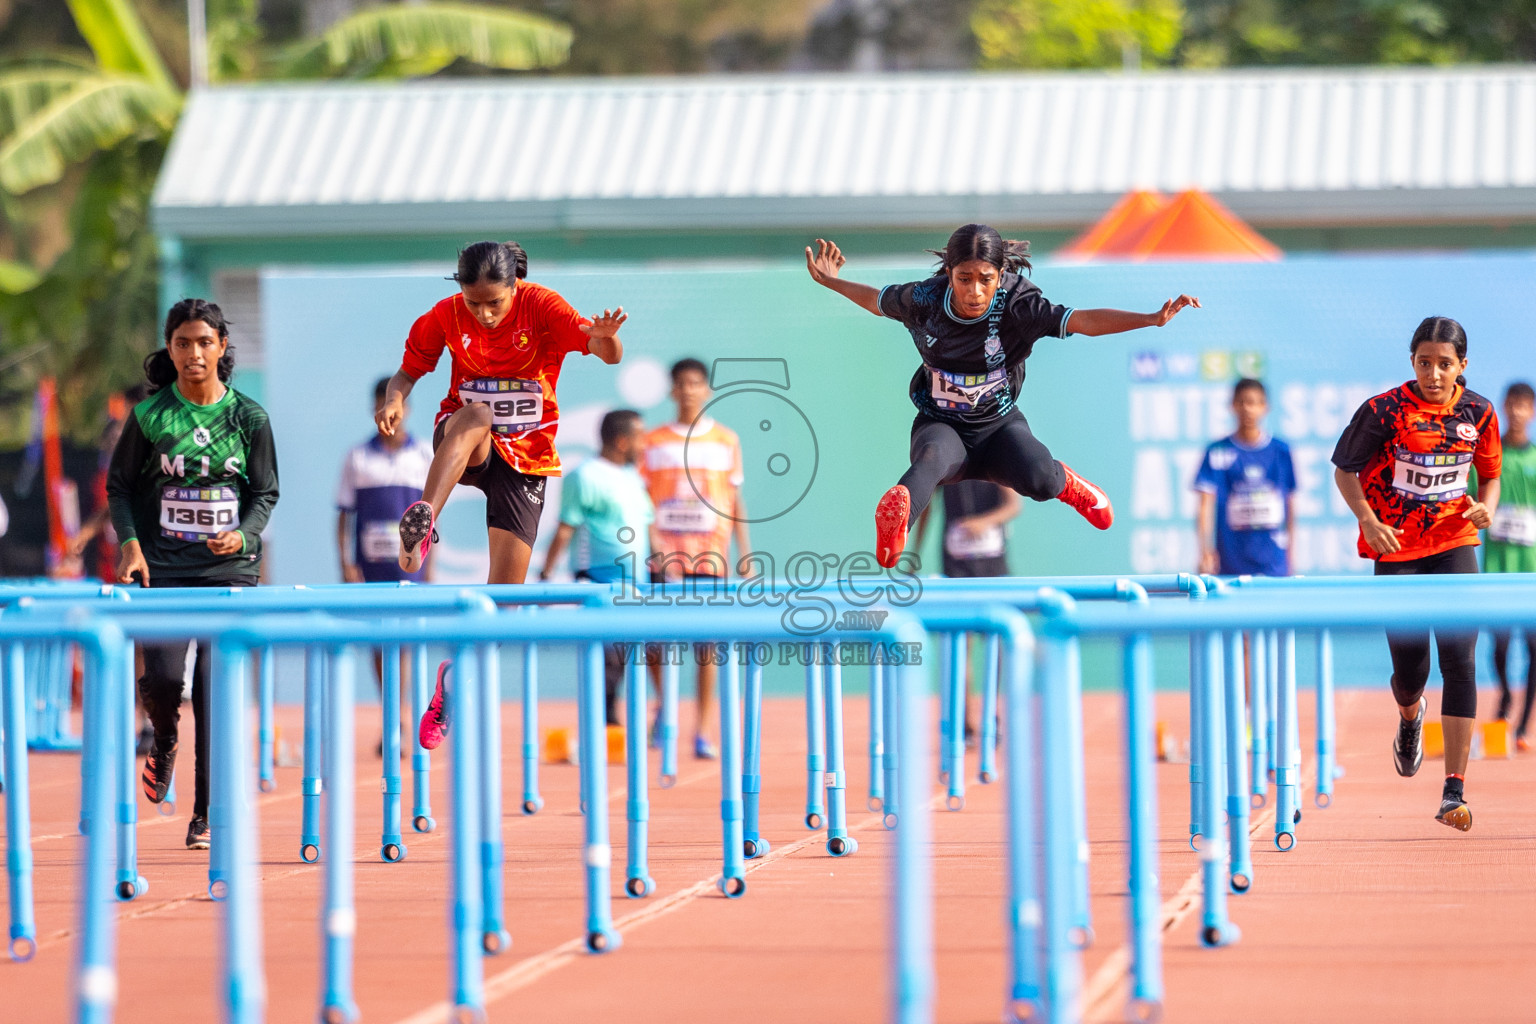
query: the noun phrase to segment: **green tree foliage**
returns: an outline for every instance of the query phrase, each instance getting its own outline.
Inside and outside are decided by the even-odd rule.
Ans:
[[[1291,64],[1445,64],[1459,62],[1512,62],[1536,60],[1536,0],[1186,0],[1185,39],[1178,62],[1192,66]]]
[[[518,0],[518,5],[571,25],[575,36],[569,61],[561,71],[583,75],[632,74],[668,74],[713,71],[779,70],[801,42],[813,14],[828,0]]]
[[[68,21],[61,19],[56,0],[22,0],[23,8],[0,8],[8,42],[0,57],[0,364],[7,366],[0,392],[0,444],[14,445],[24,438],[26,401],[40,376],[59,377],[64,428],[79,441],[94,436],[106,394],[137,379],[141,359],[157,342],[157,244],[149,225],[149,204],[159,167],[184,99],[178,74],[163,60],[159,46],[186,47],[162,0],[137,0],[152,17],[142,20],[134,0],[67,0]],[[356,11],[307,44],[264,49],[257,0],[208,0],[210,72],[216,82],[258,77],[397,77],[427,75],[460,63],[501,70],[547,69],[565,61],[572,40],[568,28],[524,11],[456,3],[387,4]]]
[[[1051,69],[1119,67],[1132,55],[1139,63],[1164,64],[1181,39],[1183,10],[1179,0],[980,0],[971,19],[982,67]]]
[[[560,66],[569,56],[572,34],[567,26],[524,12],[450,3],[391,5],[362,10],[340,21],[317,38],[298,43],[276,62],[276,77],[353,77],[386,78],[417,77],[436,73],[459,60],[500,70],[528,70]]]

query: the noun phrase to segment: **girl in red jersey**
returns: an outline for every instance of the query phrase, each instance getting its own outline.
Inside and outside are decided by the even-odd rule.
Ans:
[[[546,478],[559,475],[561,466],[554,442],[558,423],[556,384],[564,357],[571,352],[591,353],[611,365],[621,361],[623,348],[617,333],[627,318],[621,307],[585,320],[554,290],[527,281],[527,255],[518,244],[482,241],[461,251],[455,277],[461,292],[440,301],[412,325],[400,370],[391,379],[375,420],[381,433],[391,437],[402,422],[405,401],[418,378],[434,370],[445,347],[451,354],[452,382],[438,413],[433,440],[434,456],[420,500],[409,507],[400,519],[401,566],[407,573],[419,570],[435,537],[434,525],[454,486],[461,483],[481,489],[486,495],[490,558],[489,583],[522,583],[525,579],[542,507]],[[436,748],[447,731],[442,687],[446,662],[439,670],[437,691],[421,725],[422,745]]]
[[[1416,380],[1364,402],[1339,440],[1333,456],[1336,485],[1360,523],[1359,554],[1375,561],[1375,575],[1477,573],[1478,530],[1487,528],[1498,505],[1502,452],[1497,416],[1490,400],[1465,389],[1467,340],[1461,325],[1447,317],[1429,317],[1420,324],[1409,345]],[[1443,682],[1442,709],[1447,774],[1437,820],[1466,832],[1473,818],[1464,796],[1464,778],[1476,716],[1475,633],[1436,630],[1435,634]],[[1414,776],[1423,760],[1422,725],[1427,702],[1423,696],[1429,669],[1429,633],[1387,633],[1393,668],[1391,687],[1401,716],[1392,749],[1396,770],[1402,777]],[[1475,466],[1479,480],[1476,499],[1469,493],[1470,473]]]

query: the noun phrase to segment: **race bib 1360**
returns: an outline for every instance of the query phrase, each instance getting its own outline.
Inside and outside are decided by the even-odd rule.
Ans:
[[[231,487],[192,488],[169,486],[162,490],[160,523],[163,536],[190,541],[205,541],[219,533],[236,529],[239,521],[239,501],[237,491]]]

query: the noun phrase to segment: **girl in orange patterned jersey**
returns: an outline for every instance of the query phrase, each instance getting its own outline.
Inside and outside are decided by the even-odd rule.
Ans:
[[[1375,561],[1375,575],[1477,573],[1478,530],[1487,528],[1498,503],[1502,453],[1497,416],[1491,401],[1466,389],[1467,339],[1462,327],[1450,318],[1432,317],[1421,322],[1409,346],[1416,380],[1364,402],[1339,440],[1333,458],[1337,487],[1360,523],[1359,553]],[[1464,831],[1471,829],[1472,816],[1464,795],[1464,778],[1476,713],[1475,632],[1436,630],[1435,634],[1443,682],[1442,709],[1447,774],[1437,820]],[[1392,748],[1396,770],[1404,778],[1415,774],[1423,760],[1422,724],[1427,703],[1423,696],[1429,669],[1429,633],[1388,631],[1393,671],[1391,686],[1401,716]],[[1479,480],[1476,498],[1469,491],[1471,470],[1475,467]]]

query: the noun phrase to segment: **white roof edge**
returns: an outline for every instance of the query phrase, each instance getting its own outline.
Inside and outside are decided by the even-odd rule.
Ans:
[[[1536,64],[1411,68],[1264,68],[1185,71],[961,72],[602,78],[527,77],[399,83],[281,83],[220,86],[192,93],[153,196],[156,229],[185,238],[479,231],[492,222],[529,230],[800,229],[927,227],[970,216],[1064,229],[1088,223],[1129,187],[1204,188],[1259,226],[1536,221]],[[957,159],[954,148],[913,126],[948,91],[997,90],[1005,129],[979,139],[980,159]]]

